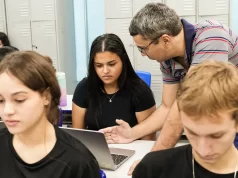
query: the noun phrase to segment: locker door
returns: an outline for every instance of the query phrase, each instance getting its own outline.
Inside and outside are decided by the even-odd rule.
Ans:
[[[147,4],[151,2],[162,2],[162,0],[133,0],[133,16],[142,8]]]
[[[132,17],[132,0],[105,0],[105,17],[108,18],[128,18]]]
[[[196,16],[183,16],[179,17],[182,18],[186,20],[192,24],[196,24]]]
[[[2,32],[6,33],[5,22],[4,21],[0,21],[0,32]]]
[[[31,4],[32,16],[31,20],[34,21],[51,20],[55,20],[55,11],[54,0],[31,0]]]
[[[39,22],[32,22],[32,44],[33,50],[43,55],[46,55],[50,57],[53,61],[53,65],[54,65],[56,69],[58,69],[57,52],[56,30],[56,29],[54,21],[41,21]]]
[[[153,75],[161,75],[160,66],[160,65],[156,60],[152,60],[145,56],[142,56],[140,52],[139,51],[135,45],[135,47],[134,51],[136,62],[137,60],[136,65],[136,69],[138,70],[147,71],[151,73]]]
[[[202,22],[206,20],[214,20],[218,21],[223,24],[229,27],[229,15],[215,15],[211,16],[199,16],[199,22]]]
[[[19,49],[20,50],[32,50],[31,37],[30,21],[24,21],[20,22],[16,22],[9,24],[8,25],[8,36],[11,42],[11,45]]]
[[[151,88],[153,92],[154,96],[157,106],[159,106],[162,100],[162,78],[161,74],[160,67],[159,63],[141,55],[136,46],[134,46],[134,53],[135,69],[138,70],[149,72],[150,72],[152,76],[151,79]],[[133,15],[134,15],[142,8],[148,3],[153,2],[163,2],[160,0],[133,0]]]
[[[2,32],[6,33],[6,26],[5,11],[5,7],[4,0],[0,0],[0,32]]]
[[[229,14],[229,0],[201,0],[197,1],[199,2],[199,10],[198,14],[201,15],[216,15]]]
[[[6,12],[8,23],[17,22],[22,21],[26,21],[31,19],[30,16],[30,4],[29,0],[6,0]]]
[[[125,46],[127,52],[131,61],[132,65],[133,66],[134,66],[133,49],[133,39],[130,35],[128,30],[131,19],[106,19],[106,33],[113,33],[117,35],[121,38],[122,41]]]
[[[162,91],[163,85],[162,76],[160,75],[152,75],[151,88],[151,89],[153,92],[156,103],[157,108],[161,103],[162,101]]]
[[[167,0],[165,1],[168,6],[176,11],[179,16],[185,16],[194,15],[196,14],[195,9],[195,0]]]
[[[135,45],[134,51],[136,67],[137,70],[146,71],[146,72],[150,72],[152,76],[151,87],[152,91],[153,91],[156,102],[157,106],[158,105],[161,103],[162,91],[163,82],[162,81],[162,75],[160,69],[160,65],[157,61],[149,59],[148,57],[142,56],[140,52],[139,51]]]

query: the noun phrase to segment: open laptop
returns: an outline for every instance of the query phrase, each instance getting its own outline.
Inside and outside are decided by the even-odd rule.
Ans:
[[[61,127],[63,130],[83,143],[93,154],[97,160],[101,168],[112,170],[116,170],[119,167],[125,162],[133,155],[135,154],[135,150],[131,150],[116,148],[109,148],[103,133],[96,131],[80,129],[68,128]]]
[[[2,129],[6,127],[3,121],[0,120],[0,129]]]

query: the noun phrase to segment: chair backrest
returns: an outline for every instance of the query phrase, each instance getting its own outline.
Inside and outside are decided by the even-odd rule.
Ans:
[[[62,127],[63,119],[63,112],[61,108],[59,106],[59,109],[60,113],[58,126],[61,127]]]
[[[141,71],[135,71],[138,76],[150,87],[151,85],[151,74],[149,72]]]

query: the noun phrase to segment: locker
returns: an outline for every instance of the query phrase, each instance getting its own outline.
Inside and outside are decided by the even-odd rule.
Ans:
[[[55,21],[41,21],[37,22],[32,22],[31,26],[32,28],[32,49],[40,54],[49,56],[52,60],[55,67],[56,68],[58,68],[57,63],[58,65],[57,58],[57,47],[56,34],[56,30]]]
[[[72,70],[76,65],[75,57],[74,27],[74,0],[5,0],[6,4],[7,30],[9,38],[13,46],[17,47],[21,50],[34,50],[44,55],[51,57],[56,70],[67,73],[66,78],[67,83],[69,87],[66,89],[72,94],[74,90],[77,83],[76,78],[76,71]],[[68,14],[62,14],[62,12],[66,13]],[[1,29],[1,22],[0,27]]]
[[[140,52],[138,50],[136,46],[135,45],[134,54],[135,55],[137,56],[135,57],[136,69],[138,70],[150,72],[152,76],[151,81],[151,88],[154,94],[154,96],[157,106],[161,103],[162,99],[162,89],[163,85],[162,78],[162,74],[160,68],[160,63],[154,60],[152,60],[145,56],[142,56]]]
[[[179,16],[187,16],[196,15],[195,6],[195,0],[167,0],[165,1],[168,6],[176,11]]]
[[[4,21],[0,21],[0,32],[2,32],[6,33],[5,24],[5,22]]]
[[[105,0],[105,17],[108,18],[131,18],[132,16],[132,0]]]
[[[55,13],[54,0],[31,0],[31,19],[32,21],[49,20],[55,20]]]
[[[133,39],[130,35],[128,30],[131,19],[107,19],[106,22],[106,33],[113,33],[119,36],[123,42],[124,44],[130,59],[133,66],[134,66],[133,43]]]
[[[162,76],[160,75],[152,75],[151,86],[151,88],[153,92],[156,103],[156,106],[159,106],[161,104],[162,100],[162,91],[163,85]]]
[[[196,24],[196,16],[183,16],[179,17],[182,18],[186,20],[192,24]]]
[[[162,0],[133,0],[133,16],[142,8],[147,4],[151,2],[162,2]]]
[[[28,0],[6,0],[6,8],[7,20],[10,22],[28,21],[31,19],[30,12],[30,1]]]
[[[229,16],[227,15],[216,15],[214,16],[199,16],[199,22],[202,22],[206,20],[214,20],[218,21],[223,24],[229,27]]]
[[[0,0],[0,32],[2,32],[6,33],[6,24],[5,9],[5,5],[4,0]]]
[[[205,15],[216,15],[229,14],[229,0],[199,0],[198,3],[199,7],[198,7],[199,9],[198,14],[202,16]]]
[[[134,53],[136,57],[135,56],[136,64],[136,69],[138,70],[147,71],[151,73],[153,75],[161,75],[160,66],[160,62],[159,64],[156,60],[152,60],[145,56],[142,56],[140,52],[139,51],[135,45]]]
[[[4,0],[0,0],[0,21],[5,21],[5,9]]]
[[[31,36],[31,32],[30,21],[22,21],[20,22],[9,23],[8,26],[8,36],[11,42],[12,46],[14,46],[20,50],[30,50],[32,49]]]

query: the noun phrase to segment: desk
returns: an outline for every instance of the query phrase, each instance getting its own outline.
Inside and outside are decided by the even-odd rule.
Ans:
[[[148,141],[138,140],[128,144],[109,144],[109,147],[123,148],[127,149],[131,149],[136,150],[135,154],[130,158],[115,171],[105,170],[104,170],[106,174],[107,178],[129,178],[132,176],[128,176],[127,173],[130,167],[134,161],[142,158],[150,151],[154,144],[154,141]],[[181,141],[175,146],[181,146],[189,143],[186,141]]]
[[[64,111],[72,112],[72,101],[73,95],[67,95],[67,106],[66,106],[61,107],[60,105],[61,110]]]

